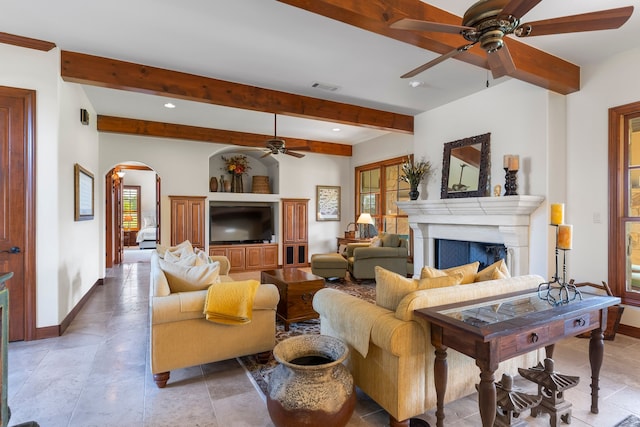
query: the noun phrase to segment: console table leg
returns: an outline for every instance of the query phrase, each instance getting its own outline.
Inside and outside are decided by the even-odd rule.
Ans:
[[[436,416],[437,420],[436,427],[443,427],[445,415],[444,412],[444,398],[447,385],[448,371],[447,354],[446,347],[440,347],[435,349],[434,376],[434,381],[436,390],[437,402]]]
[[[592,399],[591,404],[591,412],[595,414],[599,413],[598,405],[599,387],[599,375],[603,359],[604,349],[603,332],[601,328],[599,328],[592,331],[589,344],[589,357],[591,368],[591,395]],[[605,325],[606,323],[606,317],[605,319]]]
[[[495,369],[486,369],[481,367],[480,379],[481,379],[478,389],[479,409],[483,427],[492,427],[494,424],[496,416],[496,406],[497,400],[496,396],[495,377],[494,378]]]

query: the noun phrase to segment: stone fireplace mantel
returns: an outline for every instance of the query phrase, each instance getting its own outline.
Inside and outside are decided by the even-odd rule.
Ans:
[[[409,223],[414,233],[414,275],[418,276],[423,265],[434,265],[434,239],[445,239],[504,244],[507,248],[507,264],[512,275],[529,274],[529,230],[531,214],[544,202],[544,196],[513,196],[449,199],[397,202],[398,207],[408,214]]]

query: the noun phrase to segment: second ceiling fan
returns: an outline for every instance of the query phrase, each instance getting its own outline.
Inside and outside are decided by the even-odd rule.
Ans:
[[[513,34],[518,37],[523,37],[613,29],[619,28],[627,21],[635,9],[631,6],[536,21],[521,24],[520,19],[543,0],[481,0],[472,5],[464,14],[461,26],[407,18],[399,20],[391,24],[391,28],[405,30],[438,32],[462,35],[467,43],[401,76],[403,78],[410,78],[445,60],[464,52],[478,44],[487,52],[487,62],[495,79],[513,73],[516,68],[508,48],[504,41],[506,35]]]
[[[266,141],[266,147],[267,151],[265,153],[262,157],[265,157],[271,155],[276,155],[280,153],[290,155],[294,157],[301,158],[305,156],[304,154],[298,153],[287,148],[284,140],[277,137],[277,116],[278,115],[274,114],[274,137]],[[296,147],[295,150],[308,150],[308,147]]]

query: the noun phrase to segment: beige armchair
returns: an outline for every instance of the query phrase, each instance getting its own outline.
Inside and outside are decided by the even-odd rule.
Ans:
[[[241,325],[226,325],[205,320],[204,309],[207,290],[172,293],[166,276],[160,265],[158,253],[154,250],[151,257],[150,314],[150,348],[151,370],[157,386],[162,388],[166,385],[171,370],[253,354],[257,354],[271,351],[275,344],[275,336],[276,328],[275,317],[279,296],[277,288],[270,284],[261,284],[254,297],[251,323]],[[225,257],[211,257],[212,260],[220,262],[220,280],[226,282],[233,281],[228,275],[230,261]]]
[[[374,241],[380,243],[351,243],[347,245],[346,251],[346,255],[348,262],[348,270],[352,277],[358,280],[363,279],[371,279],[375,278],[375,267],[380,266],[390,271],[403,275],[407,274],[408,251],[407,240],[401,238],[396,234],[381,233]]]
[[[312,305],[320,315],[321,333],[342,339],[349,344],[351,357],[348,364],[356,385],[389,413],[391,427],[409,426],[409,419],[423,413],[436,406],[436,398],[433,369],[435,358],[435,352],[431,342],[430,324],[413,313],[415,309],[435,306],[508,293],[526,289],[536,289],[544,280],[538,276],[525,276],[431,289],[416,290],[405,293],[401,290],[412,280],[387,272],[382,276],[376,277],[376,304],[372,304],[334,289],[323,289],[316,293]],[[445,396],[445,404],[475,392],[475,384],[479,382],[480,372],[473,359],[451,349],[448,352],[448,384]],[[518,367],[532,367],[545,357],[541,351],[535,351],[501,363],[495,377],[499,379],[504,371],[516,375]]]

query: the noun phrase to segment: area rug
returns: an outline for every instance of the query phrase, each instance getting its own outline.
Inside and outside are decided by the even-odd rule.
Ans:
[[[640,418],[639,418],[634,415],[630,415],[613,427],[640,427]]]
[[[263,364],[259,363],[253,355],[237,358],[242,366],[243,366],[258,389],[266,396],[269,373],[277,366],[277,362],[271,355],[268,362]],[[347,279],[343,282],[325,281],[325,287],[336,289],[375,304],[375,281],[371,280],[358,283],[351,281]],[[276,338],[276,343],[290,337],[306,334],[320,334],[320,323],[319,319],[312,319],[307,321],[291,323],[289,327],[289,331],[284,331],[284,324],[280,321],[277,322]]]

